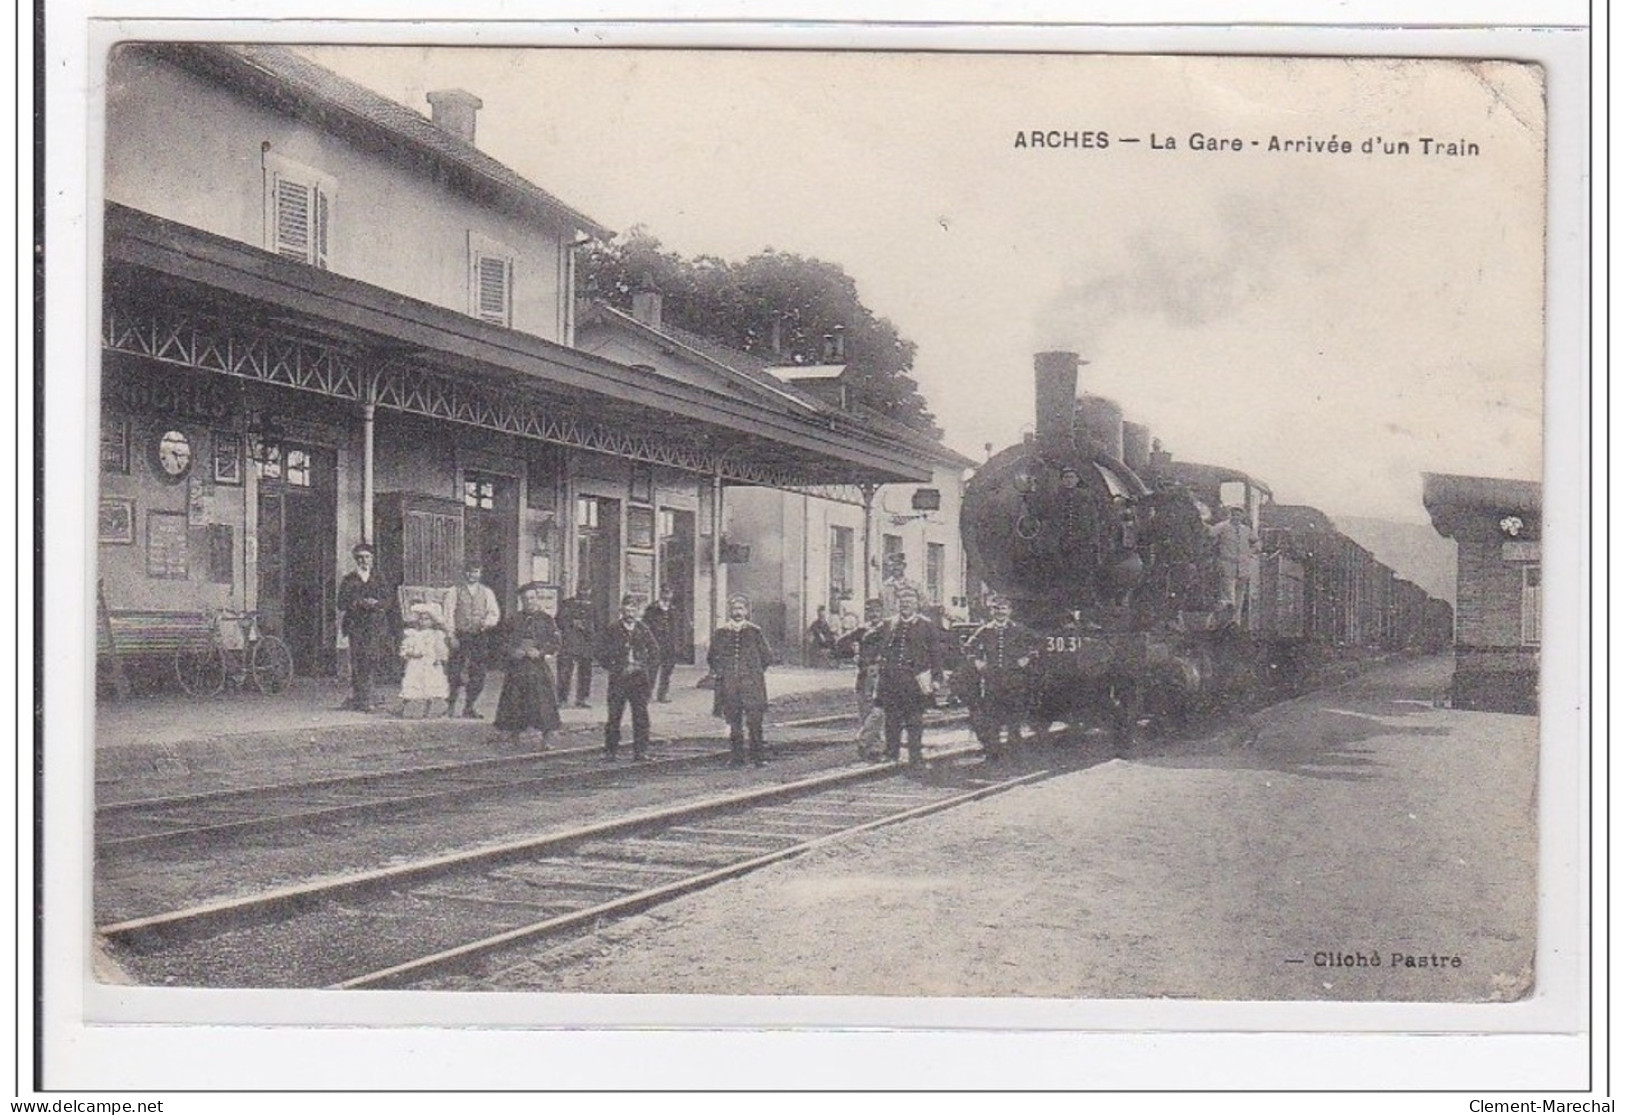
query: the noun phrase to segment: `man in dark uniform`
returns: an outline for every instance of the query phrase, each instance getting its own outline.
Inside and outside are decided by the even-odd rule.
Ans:
[[[558,662],[557,694],[561,707],[568,702],[572,671],[576,676],[576,708],[587,708],[592,684],[593,657],[597,641],[597,623],[589,586],[580,585],[576,595],[560,603],[556,620],[563,643]]]
[[[612,761],[617,755],[625,709],[631,705],[634,761],[646,760],[650,737],[649,703],[654,676],[661,662],[659,647],[648,628],[639,618],[639,597],[628,595],[621,598],[621,618],[604,629],[597,641],[597,660],[608,673],[604,758]]]
[[[886,631],[883,602],[880,598],[873,598],[865,602],[863,625],[841,636],[836,648],[855,661],[857,667],[856,690],[859,719],[857,746],[860,758],[877,761],[882,753],[879,745],[883,731],[883,714],[875,714],[878,671],[881,643]]]
[[[390,626],[391,589],[374,570],[375,550],[369,543],[363,542],[353,547],[352,554],[356,568],[341,579],[337,592],[336,607],[342,613],[341,628],[349,643],[352,679],[352,696],[343,707],[360,711],[374,711],[375,705],[372,688],[374,679],[392,633]]]
[[[655,698],[659,703],[669,703],[669,687],[676,659],[677,641],[677,615],[672,603],[673,594],[670,587],[664,585],[660,588],[657,600],[646,608],[643,614],[643,621],[655,638],[661,653],[661,661],[656,679]]]
[[[975,698],[971,708],[972,728],[989,760],[1001,758],[1001,733],[1007,733],[1009,748],[1014,749],[1021,742],[1021,725],[1026,713],[1027,695],[1027,668],[1036,645],[1036,635],[1011,621],[1011,604],[1007,597],[995,596],[990,601],[992,619],[974,632],[966,642],[966,656],[976,672]]]
[[[933,628],[919,613],[919,594],[912,586],[905,584],[897,588],[898,615],[887,621],[880,639],[878,666],[877,703],[885,714],[885,759],[898,760],[902,736],[906,728],[910,762],[915,765],[923,761],[923,712],[929,702],[933,686],[941,682],[940,642]]]
[[[763,720],[767,704],[765,671],[773,662],[772,652],[761,629],[749,621],[749,602],[745,597],[735,595],[728,602],[729,619],[713,633],[707,662],[715,679],[714,713],[727,721],[730,730],[731,766],[743,766],[746,760],[746,726],[749,734],[749,758],[757,767],[766,763]]]

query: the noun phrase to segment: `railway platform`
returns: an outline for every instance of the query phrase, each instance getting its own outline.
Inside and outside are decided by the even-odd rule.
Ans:
[[[340,708],[348,691],[336,680],[300,679],[280,695],[237,693],[205,698],[166,693],[97,703],[94,733],[97,787],[122,797],[143,785],[155,787],[184,782],[208,782],[224,787],[255,782],[273,773],[304,777],[387,769],[412,763],[510,753],[516,745],[491,725],[503,677],[493,670],[479,705],[485,720],[456,718],[402,719],[390,711],[368,714]],[[769,671],[770,719],[851,712],[853,671],[784,666]],[[725,734],[725,728],[711,713],[713,692],[698,687],[704,668],[680,665],[674,673],[668,703],[650,705],[654,736]],[[578,745],[601,734],[604,714],[603,677],[598,676],[590,708],[563,707],[560,741]]]

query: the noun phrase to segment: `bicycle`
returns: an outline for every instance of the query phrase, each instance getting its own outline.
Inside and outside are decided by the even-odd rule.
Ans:
[[[261,632],[258,612],[221,609],[216,612],[208,647],[191,646],[178,648],[175,658],[175,672],[182,689],[191,696],[213,696],[223,691],[229,684],[239,692],[250,683],[262,694],[271,695],[283,692],[292,681],[294,660],[287,644],[279,637]]]

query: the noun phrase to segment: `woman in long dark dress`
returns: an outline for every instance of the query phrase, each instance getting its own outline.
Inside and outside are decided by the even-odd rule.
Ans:
[[[561,725],[554,676],[554,665],[562,646],[560,634],[553,618],[544,611],[544,591],[540,583],[530,582],[519,589],[521,610],[508,626],[505,642],[505,672],[494,723],[496,728],[514,737],[527,730],[536,729],[542,732],[542,748],[547,748],[553,734]]]

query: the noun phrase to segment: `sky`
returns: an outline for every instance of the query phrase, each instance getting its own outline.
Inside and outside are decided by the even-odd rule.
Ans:
[[[1423,523],[1422,471],[1540,479],[1542,444],[1545,111],[1541,70],[1520,64],[1454,61],[501,48],[306,47],[315,60],[426,114],[426,91],[459,87],[479,95],[478,146],[592,218],[620,232],[642,224],[672,251],[740,259],[768,247],[836,261],[854,278],[864,302],[919,346],[913,373],[950,446],[978,460],[1033,428],[1033,353],[1070,348],[1086,359],[1080,389],[1114,398],[1178,458],[1242,468],[1269,485],[1279,502],[1311,504],[1328,513]],[[1035,131],[1105,134],[1105,147],[1017,145]],[[1335,137],[1353,152],[1270,150],[1271,139],[1325,143]],[[1477,144],[1477,155],[1422,154],[1422,137]],[[1192,135],[1241,140],[1242,150],[1192,150]],[[1410,153],[1381,153],[1402,139]]]

